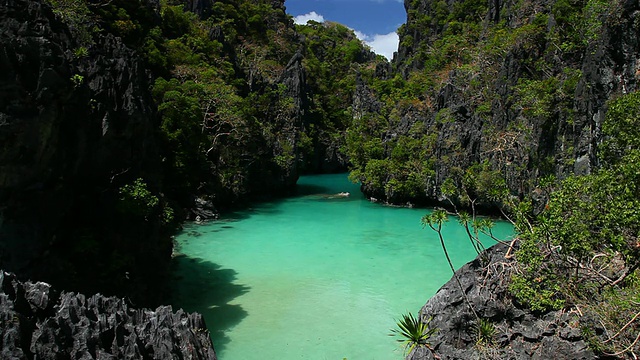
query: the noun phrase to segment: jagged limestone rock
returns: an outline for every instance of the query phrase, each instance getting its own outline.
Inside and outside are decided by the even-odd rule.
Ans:
[[[477,332],[473,329],[476,319],[465,300],[455,279],[448,281],[423,307],[420,312],[421,319],[425,322],[432,317],[431,326],[439,329],[429,341],[431,349],[425,347],[417,349],[406,358],[412,360],[441,359],[570,359],[597,359],[581,335],[577,314],[563,311],[552,311],[542,314],[533,312],[514,301],[508,289],[511,267],[515,260],[505,258],[509,245],[496,244],[459,269],[456,274],[468,299],[478,316],[494,324],[496,331],[493,344],[478,344]]]
[[[202,316],[196,313],[187,313],[180,309],[174,312],[170,306],[160,306],[154,310],[133,308],[123,299],[103,296],[99,294],[89,297],[73,292],[57,292],[48,284],[41,282],[19,282],[13,274],[0,271],[0,330],[2,341],[0,356],[4,359],[54,359],[65,358],[78,359],[82,358],[101,359],[192,359],[217,360],[216,355]]]

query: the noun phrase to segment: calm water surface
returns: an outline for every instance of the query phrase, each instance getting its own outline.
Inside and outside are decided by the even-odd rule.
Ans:
[[[177,257],[174,306],[204,314],[220,360],[377,359],[403,359],[403,352],[394,338],[388,335],[397,318],[408,311],[415,313],[452,276],[435,233],[421,226],[420,219],[429,210],[388,207],[369,202],[360,194],[358,185],[351,184],[344,174],[300,177],[298,196],[256,205],[251,209],[230,214],[219,221],[203,225],[187,225],[177,239],[181,255]],[[453,218],[445,228],[447,245],[456,268],[474,258],[475,254],[463,230]],[[507,223],[498,223],[494,232],[506,239],[513,230]],[[347,198],[329,196],[346,191],[352,194]]]

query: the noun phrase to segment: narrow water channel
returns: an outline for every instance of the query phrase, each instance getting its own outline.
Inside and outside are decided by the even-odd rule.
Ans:
[[[403,350],[390,334],[397,318],[408,311],[415,313],[452,276],[435,233],[421,226],[420,219],[429,210],[390,207],[369,202],[360,194],[358,186],[349,182],[345,174],[300,177],[298,196],[271,202],[256,204],[253,208],[227,215],[222,220],[203,225],[187,225],[177,239],[180,255],[176,259],[175,297],[173,305],[204,314],[220,360],[377,359],[403,359]],[[445,228],[448,249],[457,268],[474,258],[475,254],[462,228],[452,218]],[[493,231],[503,238],[508,238],[514,229],[508,224],[500,221]],[[350,197],[335,196],[342,192],[350,192]]]

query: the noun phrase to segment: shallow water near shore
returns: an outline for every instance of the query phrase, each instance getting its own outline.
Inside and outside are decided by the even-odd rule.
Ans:
[[[403,359],[403,349],[390,332],[401,315],[409,311],[416,314],[424,303],[452,276],[436,234],[420,225],[420,218],[430,210],[391,207],[367,201],[359,191],[359,186],[348,181],[345,174],[300,177],[297,196],[258,204],[250,209],[225,215],[221,220],[204,225],[188,224],[177,238],[179,254],[176,258],[173,305],[189,311],[198,311],[204,315],[220,360],[375,359]],[[444,228],[446,244],[455,266],[459,267],[477,256],[463,230],[452,217]],[[500,238],[509,239],[513,230],[508,223],[498,222],[493,231]],[[334,196],[341,192],[350,192],[350,197]]]

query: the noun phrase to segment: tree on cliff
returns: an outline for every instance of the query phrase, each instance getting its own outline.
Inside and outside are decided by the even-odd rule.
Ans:
[[[602,167],[591,174],[546,181],[547,201],[542,211],[534,217],[529,200],[506,209],[506,215],[511,216],[517,229],[515,263],[510,264],[509,289],[516,303],[540,314],[563,309],[579,314],[576,326],[580,327],[582,336],[596,353],[605,356],[623,356],[634,357],[640,349],[640,313],[637,306],[640,295],[640,184],[640,145],[638,141],[640,118],[640,92],[633,92],[610,101],[603,129],[604,141],[600,148]],[[438,225],[447,219],[443,211],[436,211],[423,219],[438,234],[448,260],[448,253]],[[473,244],[478,240],[477,233],[469,230],[467,215],[458,213],[460,220]],[[497,184],[493,191],[510,197],[500,202],[505,204],[514,199]],[[473,314],[478,318],[476,311],[465,296]]]

